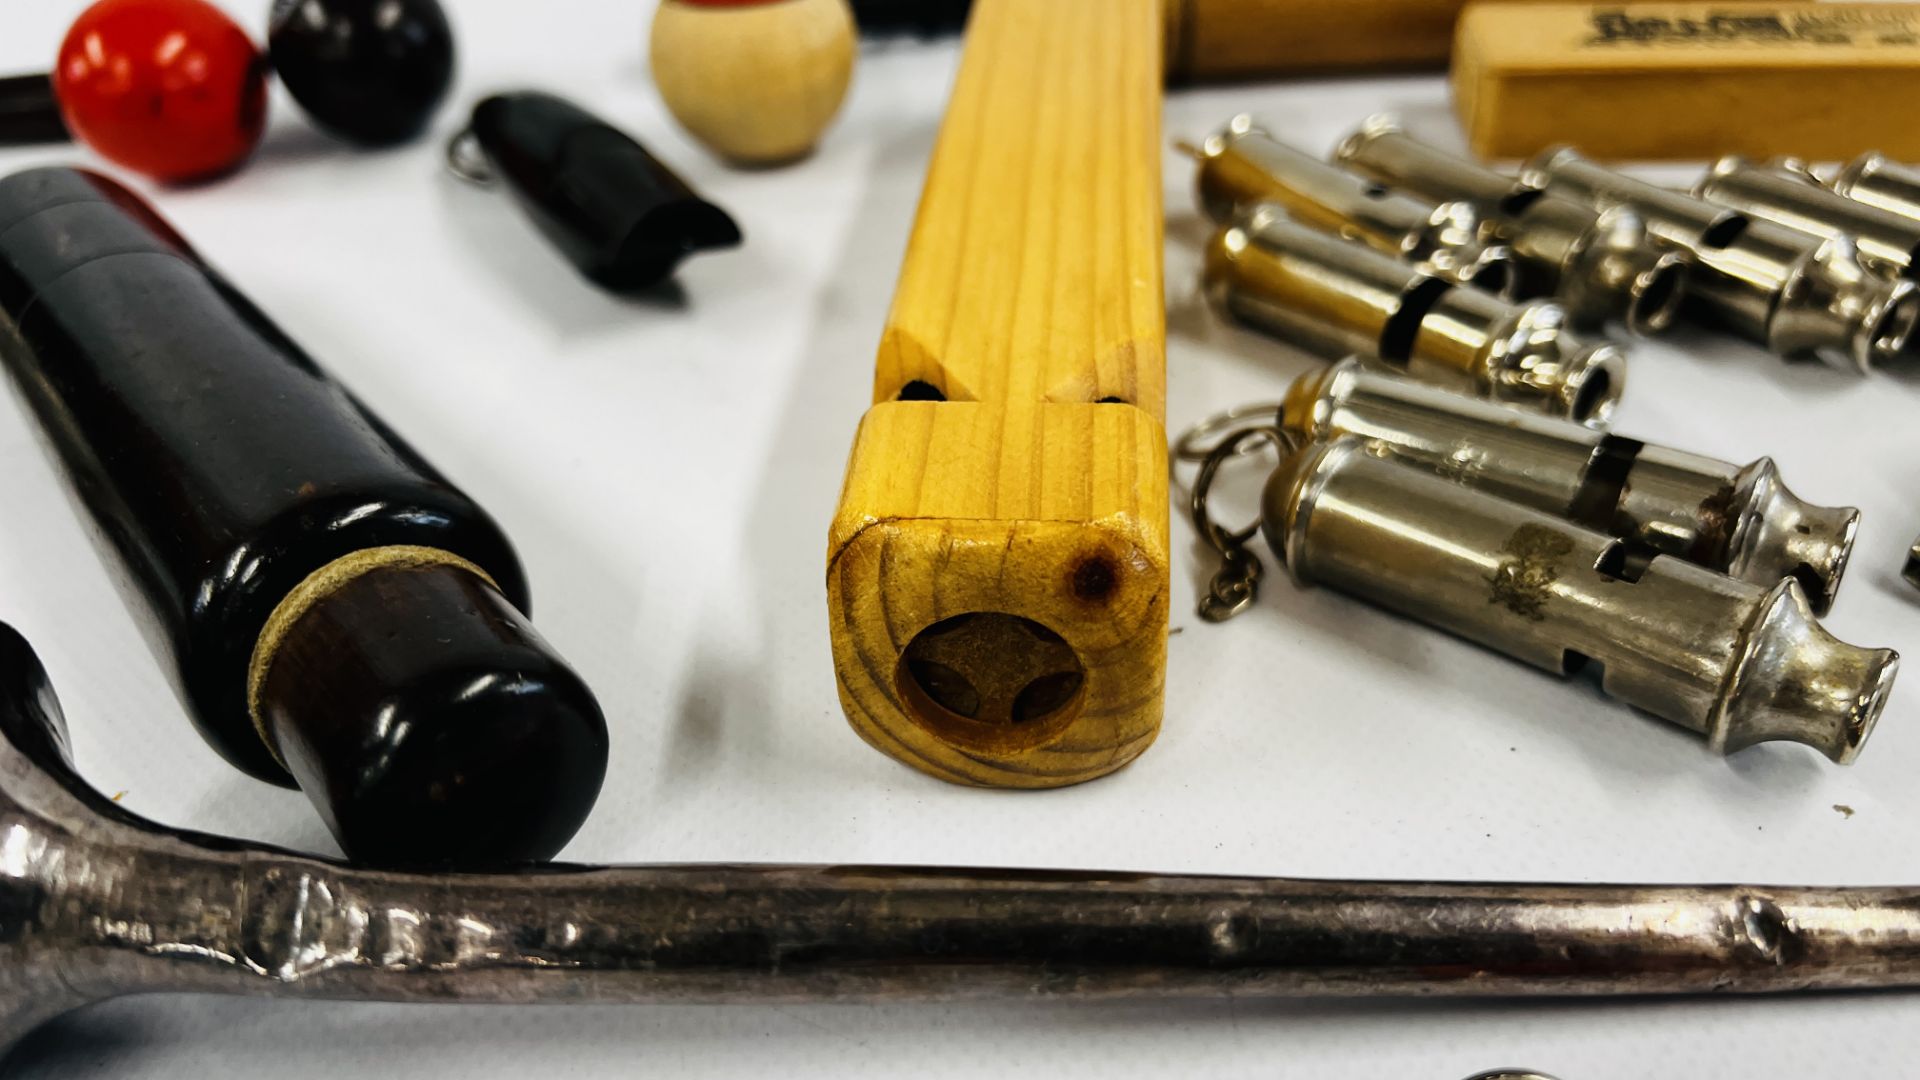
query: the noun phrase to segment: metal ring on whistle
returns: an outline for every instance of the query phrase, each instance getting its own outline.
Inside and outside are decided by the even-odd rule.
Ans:
[[[482,150],[471,126],[465,126],[447,142],[444,153],[446,167],[451,173],[462,180],[480,187],[489,187],[496,183],[498,177]]]
[[[1204,463],[1222,443],[1215,442],[1199,445],[1204,440],[1241,426],[1243,422],[1257,417],[1268,422],[1258,425],[1282,434],[1271,427],[1271,421],[1278,416],[1283,404],[1279,402],[1258,402],[1228,409],[1217,413],[1186,429],[1174,445],[1173,451],[1176,460],[1194,463]],[[1291,449],[1283,434],[1278,444],[1283,452]],[[1257,447],[1246,446],[1236,452],[1243,454],[1256,452]]]
[[[1221,562],[1198,606],[1198,614],[1208,622],[1222,623],[1246,611],[1256,602],[1259,582],[1265,571],[1260,559],[1246,544],[1261,530],[1260,518],[1238,531],[1225,528],[1212,521],[1208,503],[1211,487],[1222,463],[1252,453],[1248,445],[1257,441],[1270,443],[1284,456],[1290,451],[1287,435],[1276,427],[1264,425],[1244,428],[1217,442],[1202,460],[1190,500],[1190,516],[1195,527],[1208,544],[1221,556]]]

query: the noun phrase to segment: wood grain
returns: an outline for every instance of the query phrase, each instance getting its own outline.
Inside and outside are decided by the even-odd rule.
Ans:
[[[877,358],[873,406],[858,431],[829,544],[828,582],[836,672],[849,721],[868,743],[918,768],[955,782],[1012,787],[1054,787],[1104,775],[1141,753],[1157,732],[1162,710],[1169,566],[1159,114],[1163,69],[1160,0],[980,0]],[[981,612],[1018,618],[976,624],[966,647],[945,652],[967,684],[984,689],[1027,667],[1056,634],[1077,661],[1078,691],[1064,708],[1017,722],[930,709],[903,657],[924,632],[942,632]],[[1022,619],[1037,637],[993,636]]]
[[[856,53],[855,28],[846,0],[799,0],[743,6],[709,6],[675,0],[664,0],[656,10],[650,36],[650,67],[662,98],[678,121],[692,134],[720,156],[742,165],[770,165],[791,161],[810,153],[840,108],[851,79]]]
[[[1444,67],[1452,49],[1455,23],[1467,0],[1166,0],[1168,75],[1175,81],[1244,78],[1325,71]],[[1484,0],[1502,3],[1527,3],[1541,0]]]
[[[1461,23],[1453,77],[1456,109],[1474,152],[1489,159],[1524,159],[1555,145],[1572,145],[1598,161],[1700,160],[1733,154],[1759,159],[1786,156],[1822,161],[1852,158],[1871,147],[1899,159],[1920,155],[1920,129],[1887,120],[1886,102],[1911,100],[1920,89],[1920,7],[1907,3],[1774,3],[1755,11],[1752,27],[1728,19],[1725,3],[1646,3],[1627,9],[1584,3],[1538,3],[1522,9],[1479,3],[1470,6]]]

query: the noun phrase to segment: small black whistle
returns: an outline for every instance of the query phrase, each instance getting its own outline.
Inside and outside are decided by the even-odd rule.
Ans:
[[[528,586],[502,529],[324,371],[135,195],[107,178],[72,168],[41,168],[0,179],[0,362],[9,370],[108,550],[121,562],[120,578],[201,733],[233,765],[259,778],[305,790],[349,857],[381,865],[490,866],[552,857],[573,835],[598,795],[609,755],[605,721],[591,693],[527,622]]]
[[[972,7],[972,0],[849,0],[861,36],[870,37],[916,36],[928,39],[962,33]]]
[[[743,236],[726,212],[704,200],[634,139],[566,100],[541,92],[519,92],[488,97],[475,106],[469,126],[449,147],[449,163],[456,174],[480,184],[502,180],[541,231],[590,280],[614,292],[642,291],[668,278],[686,256],[705,250],[738,246]]]
[[[64,123],[55,94],[51,77],[43,73],[0,78],[0,146],[70,142],[70,134]]]

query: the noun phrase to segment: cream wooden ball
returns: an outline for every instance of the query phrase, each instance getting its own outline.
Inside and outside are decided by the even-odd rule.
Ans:
[[[793,160],[810,153],[838,111],[850,82],[856,49],[856,28],[847,0],[661,0],[652,25],[650,51],[653,76],[670,111],[688,131],[720,156],[741,164],[764,165]]]

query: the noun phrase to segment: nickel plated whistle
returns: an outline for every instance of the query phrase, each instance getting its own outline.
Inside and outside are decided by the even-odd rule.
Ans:
[[[1586,342],[1569,330],[1564,309],[1548,300],[1517,304],[1422,273],[1392,257],[1294,222],[1272,204],[1259,204],[1219,231],[1208,246],[1204,277],[1209,297],[1227,312],[1329,360],[1357,354],[1374,358],[1411,378],[1537,412],[1594,425],[1605,423],[1625,385],[1625,355],[1612,344]]]
[[[1842,168],[1830,183],[1832,190],[1848,199],[1915,219],[1920,219],[1920,169],[1894,161],[1876,151],[1869,152]]]
[[[1576,324],[1586,329],[1613,322],[1642,337],[1662,333],[1672,325],[1686,295],[1690,262],[1685,254],[1653,237],[1641,216],[1623,205],[1601,210],[1526,187],[1517,179],[1427,144],[1406,133],[1392,116],[1372,116],[1334,151],[1337,162],[1366,178],[1425,199],[1470,205],[1480,216],[1486,236],[1513,252],[1521,297],[1551,297],[1563,304]]]
[[[1295,220],[1401,259],[1436,277],[1510,297],[1516,281],[1512,253],[1501,244],[1484,242],[1478,210],[1464,201],[1444,201],[1437,205],[1383,188],[1279,141],[1243,113],[1205,140],[1198,150],[1197,190],[1201,206],[1216,223],[1227,224],[1241,211],[1263,202],[1280,206]]]
[[[1395,461],[1366,440],[1350,437],[1310,444],[1292,455],[1270,479],[1263,498],[1262,532],[1300,585],[1326,584],[1562,676],[1596,667],[1605,693],[1704,737],[1722,755],[1775,739],[1804,743],[1843,765],[1855,760],[1884,706],[1898,667],[1897,653],[1840,643],[1818,624],[1797,581],[1785,578],[1769,588],[1744,582],[1663,554],[1641,562],[1627,542]]]
[[[1786,487],[1773,460],[1764,457],[1742,466],[1593,430],[1574,423],[1519,412],[1411,382],[1349,359],[1296,380],[1281,410],[1278,424],[1296,446],[1351,435],[1369,440],[1378,452],[1453,481],[1633,543],[1648,552],[1673,556],[1764,588],[1790,577],[1798,581],[1816,615],[1829,612],[1854,546],[1859,511],[1809,505]]]
[[[1688,252],[1695,262],[1691,296],[1714,321],[1786,358],[1816,357],[1834,365],[1864,371],[1903,352],[1920,317],[1920,293],[1912,282],[1889,280],[1869,270],[1851,239],[1810,237],[1765,220],[1623,175],[1588,160],[1569,147],[1544,152],[1523,170],[1524,182],[1553,196],[1581,201],[1598,210],[1625,206],[1642,216],[1655,236]]]
[[[1821,184],[1804,163],[1790,158],[1760,164],[1735,155],[1718,159],[1693,190],[1702,199],[1818,238],[1850,237],[1867,263],[1891,276],[1920,277],[1920,220],[1843,196]]]

